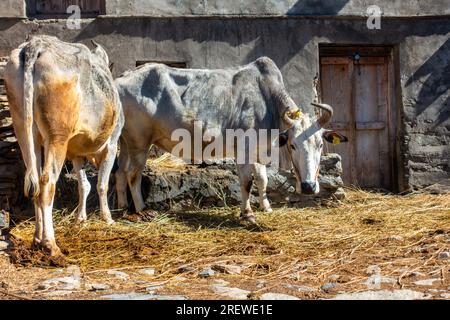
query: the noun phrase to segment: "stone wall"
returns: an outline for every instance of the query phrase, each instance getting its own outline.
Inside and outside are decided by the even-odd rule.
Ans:
[[[118,76],[122,72],[135,66],[136,62],[144,60],[185,62],[190,68],[220,68],[242,65],[264,55],[272,58],[281,69],[287,89],[297,104],[304,109],[310,110],[309,102],[313,99],[311,85],[319,67],[318,48],[320,43],[390,45],[394,47],[397,79],[397,113],[398,123],[397,156],[399,189],[418,188],[450,180],[450,108],[449,104],[450,62],[449,48],[450,30],[449,17],[442,16],[434,18],[383,19],[381,30],[367,30],[365,19],[269,18],[248,19],[234,18],[110,18],[84,19],[80,30],[68,30],[64,20],[0,20],[0,55],[6,55],[26,39],[29,34],[35,33],[55,35],[66,41],[80,42],[90,45],[90,40],[94,39],[105,47],[115,65],[114,75]]]
[[[14,136],[14,131],[11,118],[9,111],[9,105],[7,99],[4,81],[3,80],[3,70],[6,63],[6,58],[0,58],[0,210],[14,210],[21,197],[22,191],[22,184],[24,167],[21,158],[20,150],[18,146],[17,141]]]

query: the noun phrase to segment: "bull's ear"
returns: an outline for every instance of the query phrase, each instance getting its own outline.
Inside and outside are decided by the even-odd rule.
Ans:
[[[335,131],[331,131],[325,130],[323,133],[323,138],[328,142],[334,144],[338,144],[346,142],[348,142],[348,138],[345,136]]]
[[[279,139],[278,137],[279,143],[279,147],[282,147],[286,145],[288,141],[289,136],[287,131],[286,131],[279,133]]]

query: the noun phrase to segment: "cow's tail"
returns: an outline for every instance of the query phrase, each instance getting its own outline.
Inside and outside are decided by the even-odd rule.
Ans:
[[[34,198],[38,196],[40,191],[39,184],[38,166],[35,151],[35,138],[33,132],[34,122],[33,115],[34,93],[34,85],[33,81],[34,65],[41,51],[32,44],[30,44],[24,48],[24,80],[23,97],[24,119],[25,131],[23,144],[24,150],[22,152],[26,166],[26,170],[24,182],[24,192],[25,196]]]

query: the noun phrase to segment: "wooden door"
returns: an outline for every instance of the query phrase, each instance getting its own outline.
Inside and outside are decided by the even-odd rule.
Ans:
[[[343,173],[344,184],[365,188],[377,188],[392,189],[392,149],[390,135],[390,119],[388,65],[389,61],[388,57],[363,57],[356,61],[348,57],[321,57],[321,83],[322,101],[333,106],[335,111],[330,128],[340,131],[349,138],[349,143],[334,146],[329,145],[325,151],[339,153],[342,157]]]
[[[48,15],[64,15],[68,13],[66,11],[69,6],[73,5],[77,5],[80,7],[82,15],[97,14],[102,14],[104,11],[104,4],[103,0],[35,0],[35,14]]]

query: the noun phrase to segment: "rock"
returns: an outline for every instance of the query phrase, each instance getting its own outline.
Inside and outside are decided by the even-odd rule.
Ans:
[[[207,278],[211,277],[215,275],[215,271],[210,268],[208,268],[204,269],[201,273],[200,271],[199,276],[203,278]]]
[[[147,292],[153,292],[159,289],[165,288],[163,287],[165,286],[160,283],[150,283],[148,287],[146,289]]]
[[[3,241],[1,239],[0,244],[0,251],[5,251],[11,248],[12,244],[11,242],[7,240]]]
[[[439,259],[443,260],[448,259],[450,258],[450,252],[446,251],[439,253],[438,258]]]
[[[377,265],[373,265],[369,266],[366,270],[366,274],[368,275],[372,275],[379,274],[381,273],[381,268]]]
[[[378,274],[376,274],[371,276],[363,283],[370,289],[377,289],[381,288],[381,284],[395,284],[397,283],[397,279],[393,278],[385,277]]]
[[[277,293],[265,293],[261,295],[260,300],[300,300],[299,298],[294,296],[285,294]]]
[[[94,283],[90,284],[85,285],[85,288],[89,291],[102,291],[110,289],[110,286],[106,284]]]
[[[222,279],[216,279],[215,281],[214,279],[214,284],[222,286],[226,286],[230,283],[229,282]]]
[[[2,235],[2,229],[6,229],[9,228],[10,215],[8,211],[2,210],[0,210],[0,235]]]
[[[396,290],[392,291],[386,290],[381,290],[379,291],[368,291],[353,293],[346,293],[340,294],[329,300],[412,300],[429,299],[430,297],[421,292],[414,291],[410,290]]]
[[[79,267],[80,266],[74,265],[70,265],[66,268],[66,272],[71,274],[75,277],[79,278],[81,275],[81,271]]]
[[[258,280],[257,283],[256,287],[259,289],[261,289],[265,287],[267,282],[263,280]]]
[[[316,289],[308,286],[303,285],[299,285],[285,284],[284,286],[285,288],[301,292],[307,293],[316,291]]]
[[[450,299],[450,293],[442,293],[441,295],[440,293],[440,297],[441,297],[445,299]]]
[[[402,241],[405,239],[401,236],[397,235],[394,235],[390,236],[386,239],[389,241]]]
[[[106,273],[109,275],[112,275],[119,279],[124,280],[124,281],[128,280],[130,276],[126,273],[121,271],[114,270],[110,270]]]
[[[338,286],[336,285],[338,284],[332,283],[329,283],[322,285],[321,288],[324,292],[326,292],[330,291]]]
[[[143,269],[139,270],[139,273],[149,276],[154,276],[156,272],[155,273],[155,269],[151,268],[145,268],[147,269]]]
[[[435,283],[433,282],[442,281],[439,279],[424,279],[426,280],[422,280],[416,281],[414,283],[415,285],[424,286],[431,286]]]
[[[46,280],[40,284],[39,283],[38,290],[47,290],[51,289],[60,290],[76,290],[80,289],[80,282],[79,278],[75,277],[63,277],[59,278],[55,278]]]
[[[196,270],[196,268],[189,266],[187,266],[183,265],[178,268],[178,273],[188,273],[195,272]]]
[[[131,293],[117,294],[113,294],[109,295],[101,296],[101,298],[111,300],[150,300],[152,299],[154,295],[150,294],[144,294],[140,293],[132,292]]]
[[[243,268],[237,265],[223,264],[213,265],[212,269],[218,272],[228,274],[236,275],[241,273]]]
[[[225,296],[233,299],[242,300],[247,300],[250,293],[250,291],[245,290],[238,288],[228,287],[220,285],[215,284],[210,286],[211,290],[215,293],[219,295]]]
[[[176,281],[178,281],[182,282],[188,280],[186,277],[181,276],[177,276],[173,279]]]
[[[331,281],[337,281],[340,277],[340,275],[334,274],[332,275],[331,275],[327,278]]]

